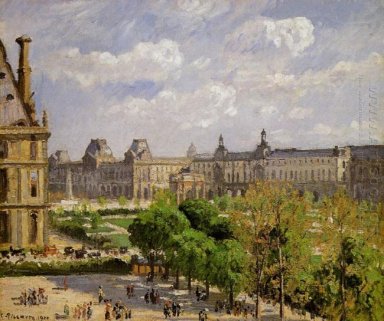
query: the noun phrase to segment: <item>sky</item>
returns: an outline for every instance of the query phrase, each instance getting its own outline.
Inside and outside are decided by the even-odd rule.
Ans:
[[[192,141],[200,152],[214,152],[221,132],[226,146],[230,151],[253,150],[260,141],[260,131],[265,128],[271,148],[315,148],[364,144],[384,144],[384,1],[352,0],[272,0],[176,0],[36,1],[0,0],[0,37],[6,47],[10,64],[17,70],[19,46],[13,41],[24,33],[32,38],[30,58],[37,111],[40,116],[44,108],[48,112],[50,130],[49,153],[66,148],[73,160],[81,159],[91,138],[105,138],[116,157],[122,158],[134,138],[146,138],[154,156],[183,156]]]

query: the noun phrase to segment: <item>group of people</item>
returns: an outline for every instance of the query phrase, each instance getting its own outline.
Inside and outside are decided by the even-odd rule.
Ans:
[[[179,317],[182,311],[180,303],[176,302],[177,301],[165,300],[164,303],[163,312],[164,316],[166,319],[171,317],[171,316],[175,317]]]
[[[77,304],[76,306],[72,308],[72,313],[73,311],[72,318],[75,319],[80,320],[80,319],[84,321],[86,320],[90,320],[92,316],[93,312],[93,307],[92,302],[85,302],[81,305],[82,304]],[[64,317],[69,319],[70,315],[70,309],[68,303],[65,303],[64,308]]]
[[[205,290],[200,290],[198,286],[197,285],[195,293],[197,301],[205,301],[207,299],[207,295]]]
[[[230,304],[225,301],[227,300],[221,301],[217,300],[215,304],[215,312],[221,313],[223,310],[228,314],[232,314],[237,317],[243,316],[242,317],[246,319],[250,313],[254,317],[253,312],[254,312],[251,308],[251,307],[245,304],[245,300],[241,301],[235,301],[234,305],[231,310]]]
[[[129,299],[134,296],[134,285],[128,284],[126,288],[126,292],[128,299]]]
[[[144,296],[145,303],[149,304],[151,302],[153,304],[160,304],[160,295],[158,290],[155,291],[152,287],[151,291],[147,290],[146,294]]]
[[[38,288],[38,291],[34,288],[30,288],[29,290],[28,288],[28,294],[26,290],[21,292],[21,294],[19,298],[19,303],[20,305],[29,306],[43,304],[47,304],[48,302],[48,295],[45,294],[45,289],[43,288]]]
[[[114,305],[111,299],[105,299],[104,291],[102,286],[100,285],[98,289],[98,300],[101,305],[103,301],[105,305],[105,321],[117,320],[130,319],[132,318],[132,311],[119,299]],[[127,285],[126,289],[128,298],[132,297],[134,294],[134,285]]]
[[[111,300],[105,300],[105,321],[118,320],[131,319],[132,317],[132,311],[125,305],[119,300],[113,305]]]
[[[201,310],[198,315],[198,320],[201,321],[206,321],[208,320],[208,316],[206,312],[207,311]]]

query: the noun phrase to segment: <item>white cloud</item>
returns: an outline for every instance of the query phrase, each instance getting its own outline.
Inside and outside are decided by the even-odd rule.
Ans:
[[[269,105],[271,106],[263,106],[260,110],[260,112],[264,115],[271,115],[278,112],[278,110],[275,106]]]
[[[228,11],[230,7],[230,4],[228,0],[208,0],[210,1],[204,0],[178,0],[177,3],[178,8],[183,11],[196,16],[208,18],[214,17],[218,15],[222,14]]]
[[[192,62],[192,65],[196,67],[197,69],[202,70],[207,68],[211,62],[211,58],[201,57]]]
[[[313,114],[313,109],[311,108],[307,108],[295,107],[288,113],[288,117],[292,119],[302,119],[300,120],[307,118]]]
[[[301,54],[314,43],[315,39],[313,33],[314,27],[311,21],[304,17],[298,17],[279,20],[274,20],[262,17],[256,19],[247,21],[226,37],[227,47],[230,51],[243,52],[253,52],[266,47],[270,44],[273,44],[275,48],[282,49],[288,49],[292,56],[297,56]]]
[[[120,82],[124,82],[129,83],[141,79],[150,79],[156,81],[163,81],[171,77],[178,77],[178,72],[183,63],[184,59],[177,43],[168,39],[163,39],[157,43],[147,42],[142,42],[137,44],[132,51],[117,55],[107,52],[100,52],[96,51],[86,54],[82,54],[78,48],[63,49],[58,52],[53,52],[48,58],[41,62],[50,78],[54,80],[64,77],[71,79],[79,83],[83,87],[90,87],[102,84]]]
[[[184,93],[168,90],[160,92],[157,96],[150,100],[128,96],[123,102],[117,102],[107,108],[99,108],[99,114],[105,114],[113,118],[120,117],[127,117],[130,121],[133,116],[138,116],[144,119],[157,119],[157,121],[177,124],[180,129],[186,130],[194,127],[201,128],[207,128],[218,122],[222,117],[232,117],[236,115],[238,111],[235,104],[236,98],[236,90],[232,87],[219,82],[211,82],[193,92]]]
[[[331,134],[332,130],[333,129],[329,126],[321,123],[319,123],[315,125],[312,131],[313,134],[319,135],[324,136],[322,135],[327,135]]]
[[[284,45],[290,50],[293,56],[296,56],[304,52],[304,50],[313,44],[315,40],[313,33],[314,29],[312,22],[308,19],[304,17],[297,17],[274,21],[265,21],[266,31],[266,35],[267,39],[273,42],[277,49]]]

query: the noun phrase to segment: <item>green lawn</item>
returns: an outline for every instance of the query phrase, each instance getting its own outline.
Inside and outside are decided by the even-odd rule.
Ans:
[[[113,231],[113,229],[109,227],[103,226],[99,226],[97,227],[99,228],[95,229],[90,228],[92,227],[86,228],[85,227],[86,233],[94,233],[109,232]]]
[[[133,219],[125,218],[118,218],[116,219],[106,219],[102,221],[106,222],[111,223],[111,224],[116,225],[125,229],[127,229],[129,225],[133,222]]]
[[[108,235],[107,238],[111,240],[111,243],[112,247],[117,247],[115,248],[122,247],[128,247],[128,248],[132,247],[131,243],[129,242],[128,235],[124,234],[111,234],[113,235]]]

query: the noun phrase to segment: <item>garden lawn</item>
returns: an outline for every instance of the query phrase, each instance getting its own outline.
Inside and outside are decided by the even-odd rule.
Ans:
[[[129,225],[133,222],[133,219],[127,218],[118,218],[116,219],[106,219],[102,221],[106,222],[111,223],[111,224],[116,225],[125,229],[127,229]]]
[[[111,245],[114,247],[126,247],[131,248],[132,246],[130,242],[127,234],[112,234],[107,236],[107,238],[111,240]]]
[[[85,228],[86,232],[89,233],[98,233],[109,232],[113,231],[113,229],[109,227],[105,226],[99,226],[95,229],[90,228],[92,227]]]

